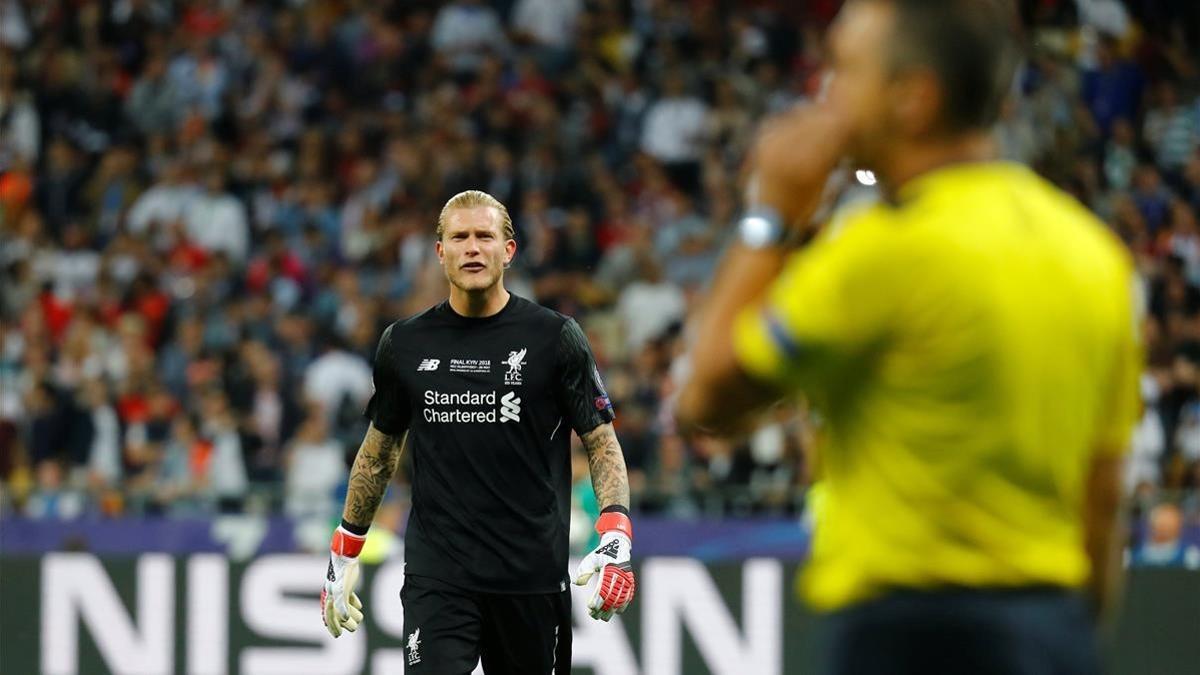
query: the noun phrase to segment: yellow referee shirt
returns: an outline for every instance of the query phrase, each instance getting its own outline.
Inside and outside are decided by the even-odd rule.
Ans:
[[[1135,274],[1125,249],[1084,207],[1018,164],[960,164],[925,174],[902,188],[896,205],[876,204],[848,213],[790,261],[761,306],[743,311],[733,329],[739,364],[752,376],[808,395],[828,423],[819,452],[826,493],[801,589],[815,609],[833,610],[896,588],[928,588],[947,585],[990,587],[1041,584],[1080,586],[1090,572],[1083,546],[1082,505],[1088,461],[1097,448],[1124,448],[1138,410],[1139,347]]]

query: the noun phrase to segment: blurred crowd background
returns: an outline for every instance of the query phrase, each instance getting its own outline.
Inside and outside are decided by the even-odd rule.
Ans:
[[[686,318],[699,303],[739,209],[738,168],[758,120],[813,96],[820,85],[824,31],[841,2],[604,0],[0,0],[0,511],[39,518],[247,512],[331,519],[339,510],[348,468],[366,427],[360,413],[372,390],[370,361],[382,327],[441,300],[447,291],[432,248],[436,214],[450,194],[482,188],[509,205],[520,249],[507,283],[517,293],[581,319],[609,383],[638,511],[681,516],[795,514],[802,508],[812,421],[799,406],[779,410],[774,422],[739,444],[675,434],[668,406]],[[1200,7],[1190,0],[1023,0],[1021,6],[1029,54],[994,136],[1004,158],[1030,164],[1095,210],[1130,245],[1144,277],[1148,363],[1142,382],[1146,411],[1135,435],[1127,482],[1134,510],[1150,529],[1145,559],[1171,559],[1180,527],[1200,519]],[[586,462],[576,447],[580,508],[587,508]],[[403,511],[404,475],[392,491],[394,511]]]

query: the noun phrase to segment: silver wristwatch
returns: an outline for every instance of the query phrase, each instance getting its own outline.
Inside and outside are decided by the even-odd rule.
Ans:
[[[759,205],[751,208],[743,215],[738,224],[738,239],[743,246],[753,249],[761,249],[784,245],[788,237],[789,233],[779,213],[771,207]]]

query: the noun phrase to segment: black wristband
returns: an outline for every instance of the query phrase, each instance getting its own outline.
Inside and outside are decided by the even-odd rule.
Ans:
[[[629,517],[630,515],[628,508],[622,505],[615,504],[606,507],[600,511],[602,513],[613,512],[617,512]]]
[[[359,526],[351,523],[344,519],[341,522],[341,527],[352,534],[362,537],[367,535],[370,525],[364,526]]]

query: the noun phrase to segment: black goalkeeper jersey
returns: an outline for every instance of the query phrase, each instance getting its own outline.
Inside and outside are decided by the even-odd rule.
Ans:
[[[583,434],[613,419],[613,410],[584,334],[574,320],[512,294],[506,306],[496,315],[480,318],[461,317],[446,302],[388,327],[381,336],[374,365],[375,392],[365,413],[379,431],[393,436],[408,431],[407,450],[412,456],[412,507],[405,535],[406,573],[436,578],[472,590],[491,592],[542,593],[562,591],[566,582],[571,481],[570,432]]]

